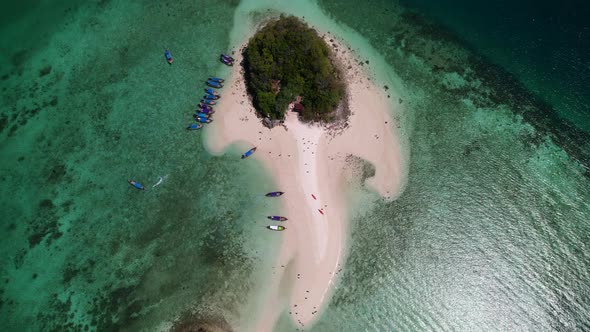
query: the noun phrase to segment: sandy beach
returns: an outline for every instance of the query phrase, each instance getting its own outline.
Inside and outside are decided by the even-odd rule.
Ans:
[[[273,178],[279,190],[287,193],[280,198],[283,205],[282,214],[290,219],[282,224],[288,229],[275,235],[282,237],[282,245],[273,268],[273,276],[260,312],[261,316],[238,328],[249,331],[272,331],[278,317],[282,312],[288,311],[296,326],[305,328],[313,322],[329,298],[333,286],[342,267],[347,235],[347,203],[345,199],[345,176],[359,176],[345,171],[351,155],[369,161],[375,168],[375,176],[366,180],[366,185],[386,199],[394,199],[401,189],[404,173],[399,143],[393,129],[395,125],[390,114],[393,106],[387,96],[392,93],[372,83],[360,62],[336,37],[325,35],[325,39],[334,50],[348,84],[349,105],[351,114],[345,123],[334,125],[310,125],[300,122],[294,112],[288,111],[284,124],[271,129],[263,126],[247,96],[241,66],[235,66],[222,91],[223,96],[218,104],[213,121],[206,130],[205,144],[211,153],[220,155],[229,144],[240,143],[245,151],[255,146],[258,150],[250,158],[260,160]],[[240,52],[235,52],[237,63],[241,61]],[[270,221],[266,224],[278,224]]]

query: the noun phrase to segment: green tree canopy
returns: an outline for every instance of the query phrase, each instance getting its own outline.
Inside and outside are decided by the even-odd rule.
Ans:
[[[294,16],[281,16],[278,20],[271,22],[255,34],[250,40],[244,52],[244,62],[247,88],[253,98],[254,106],[262,116],[267,116],[273,119],[282,119],[290,102],[294,101],[296,96],[301,96],[305,111],[301,114],[304,119],[309,120],[327,119],[329,114],[335,109],[345,93],[344,84],[339,81],[339,74],[337,69],[330,61],[330,49],[314,30]]]

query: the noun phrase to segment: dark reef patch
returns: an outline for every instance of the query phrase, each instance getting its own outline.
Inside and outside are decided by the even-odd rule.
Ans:
[[[49,171],[47,178],[48,182],[53,184],[57,183],[63,179],[63,178],[67,173],[67,169],[65,165],[60,163],[56,165]]]
[[[13,259],[13,262],[15,269],[18,269],[23,265],[25,257],[28,252],[28,251],[24,249],[20,249],[16,254]]]
[[[49,199],[44,199],[39,203],[39,207],[43,209],[53,209],[55,206],[51,200]]]
[[[218,317],[203,317],[196,313],[185,313],[176,321],[170,330],[172,332],[232,332],[233,330],[229,324],[224,318]]]
[[[11,137],[12,137],[19,127],[18,124],[13,124],[10,128],[8,132],[8,136]]]
[[[583,165],[586,170],[590,170],[590,149],[588,145],[590,141],[590,133],[581,130],[572,124],[561,118],[553,107],[531,92],[527,90],[517,78],[500,67],[492,64],[483,56],[469,56],[470,64],[476,74],[484,83],[490,87],[491,93],[487,96],[489,101],[486,105],[495,106],[505,104],[516,114],[522,115],[524,121],[532,125],[538,133],[530,142],[539,142],[543,136],[548,136],[572,158]],[[590,178],[590,172],[586,171],[585,175]]]
[[[51,73],[52,69],[52,66],[49,65],[44,67],[40,70],[39,71],[39,77],[42,77],[47,75]]]
[[[119,287],[105,293],[106,295],[100,297],[94,298],[93,304],[93,308],[89,313],[93,318],[91,324],[99,331],[116,331],[120,330],[125,326],[129,326],[135,319],[136,315],[144,307],[144,303],[136,298],[136,286]]]
[[[78,325],[70,321],[70,313],[72,304],[70,296],[64,301],[60,300],[58,294],[54,293],[51,297],[47,310],[38,311],[37,320],[41,325],[43,331],[57,332],[60,331],[80,331],[83,327],[82,325]]]
[[[53,96],[49,102],[44,105],[44,106],[49,105],[54,107],[57,106],[58,102],[58,98],[57,96]]]
[[[39,204],[38,212],[35,218],[29,222],[28,229],[28,240],[30,248],[33,248],[46,238],[47,238],[47,244],[50,245],[52,241],[59,238],[63,235],[59,230],[59,218],[56,213],[56,207],[50,199],[44,199]]]
[[[12,65],[20,70],[21,70],[22,66],[29,60],[30,56],[30,51],[28,50],[20,50],[15,53],[11,55],[10,60]],[[19,71],[19,75],[23,73]]]
[[[93,269],[96,263],[96,261],[89,259],[82,264],[78,265],[72,263],[68,263],[62,271],[62,280],[65,285],[69,283],[80,274],[82,274],[86,282],[90,283],[94,280],[92,276]]]
[[[62,282],[65,284],[69,283],[72,279],[76,277],[80,271],[80,269],[76,268],[73,264],[69,264],[63,269],[62,278]]]
[[[0,117],[0,133],[2,133],[5,128],[6,128],[9,123],[8,117],[7,115],[3,113]]]
[[[29,117],[33,117],[38,114],[41,110],[40,108],[35,108],[31,109],[26,111],[26,112]]]

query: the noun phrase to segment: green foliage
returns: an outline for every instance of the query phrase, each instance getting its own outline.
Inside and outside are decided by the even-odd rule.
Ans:
[[[339,80],[339,74],[335,66],[330,62],[330,49],[314,30],[295,17],[291,16],[287,17],[281,16],[279,20],[270,23],[253,36],[244,52],[244,63],[246,71],[246,81],[248,89],[253,98],[254,105],[261,115],[276,119],[282,119],[289,103],[293,101],[297,95],[303,97],[302,104],[305,108],[302,117],[307,120],[327,119],[344,95],[344,86]]]

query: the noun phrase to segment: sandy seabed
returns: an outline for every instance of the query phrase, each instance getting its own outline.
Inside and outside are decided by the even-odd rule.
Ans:
[[[241,143],[245,150],[255,146],[258,150],[250,157],[260,160],[273,177],[279,191],[287,192],[280,199],[283,204],[284,215],[290,219],[282,224],[288,229],[277,234],[283,238],[260,311],[260,317],[248,320],[247,326],[239,326],[240,330],[253,331],[272,331],[280,314],[287,310],[297,326],[305,328],[312,323],[330,296],[330,291],[340,270],[345,248],[347,218],[346,191],[347,161],[352,156],[366,160],[375,167],[375,175],[366,181],[366,185],[386,199],[394,199],[399,192],[404,178],[400,146],[391,117],[392,104],[388,98],[393,92],[384,90],[372,83],[360,62],[343,42],[332,36],[324,35],[325,40],[332,48],[347,83],[348,105],[351,113],[345,124],[332,125],[306,124],[299,121],[296,113],[288,111],[283,125],[268,129],[258,117],[247,94],[241,66],[235,66],[222,91],[223,96],[216,107],[215,120],[208,125],[205,146],[214,154],[221,154],[230,144]],[[240,63],[243,44],[236,54],[236,63]]]

